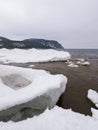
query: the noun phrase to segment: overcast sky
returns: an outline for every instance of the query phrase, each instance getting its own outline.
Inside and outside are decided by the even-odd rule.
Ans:
[[[13,39],[21,40],[25,38],[32,38],[30,37],[36,38],[51,39],[59,41],[65,48],[98,48],[98,0],[0,0],[0,35],[8,38]]]

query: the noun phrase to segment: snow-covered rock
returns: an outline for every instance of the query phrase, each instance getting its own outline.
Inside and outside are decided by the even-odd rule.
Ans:
[[[32,116],[31,117],[40,113],[44,111],[47,107],[51,108],[55,105],[61,94],[65,91],[65,87],[67,82],[67,78],[65,76],[61,75],[52,75],[43,70],[38,70],[23,68],[10,66],[4,65],[0,65],[0,120],[4,120],[6,121],[10,119],[14,120],[15,121],[19,120],[24,119],[28,116]]]
[[[45,112],[38,116],[32,117],[34,118],[29,119],[19,122],[11,122],[11,121],[6,123],[2,122],[0,124],[0,130],[98,130],[98,120],[96,118],[88,116],[85,116],[85,115],[74,112],[71,110],[61,108],[56,106],[56,107],[52,108],[54,109],[48,110],[48,108]]]
[[[88,92],[88,96],[87,94],[88,99],[90,99],[96,106],[98,109],[98,94],[95,90],[89,89]]]
[[[20,63],[35,62],[45,62],[60,61],[64,61],[66,60],[71,58],[69,57],[71,57],[69,53],[64,51],[59,51],[51,49],[43,49],[45,50],[37,49],[29,49],[25,50],[21,49],[11,49],[13,50],[5,49],[0,49],[0,62],[7,63]]]

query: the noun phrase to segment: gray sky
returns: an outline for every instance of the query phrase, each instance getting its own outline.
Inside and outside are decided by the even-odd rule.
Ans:
[[[0,0],[0,35],[9,38],[18,40],[26,38],[30,38],[32,37],[36,38],[51,39],[59,41],[65,48],[98,48],[98,0]]]

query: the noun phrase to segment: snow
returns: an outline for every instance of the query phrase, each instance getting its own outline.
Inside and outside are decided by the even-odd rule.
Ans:
[[[94,118],[98,120],[98,110],[97,110],[93,108],[91,108],[92,116]]]
[[[70,109],[65,109],[55,106],[53,109],[49,110],[47,109],[45,112],[38,116],[32,117],[34,118],[29,118],[26,120],[19,122],[15,122],[17,123],[10,121],[6,123],[2,122],[0,122],[0,130],[28,130],[26,129],[31,130],[98,130],[98,120],[96,118],[88,116],[85,116],[85,115],[74,112]]]
[[[50,62],[55,61],[64,61],[68,59],[70,59],[70,57],[71,57],[69,53],[64,51],[59,51],[51,49],[47,49],[43,50],[39,49],[29,49],[25,50],[21,49],[10,49],[12,50],[6,49],[0,49],[0,62],[7,63],[13,63],[13,62],[17,63],[21,63],[34,62],[48,62],[52,61]]]
[[[61,94],[65,91],[66,83],[67,83],[67,79],[65,76],[61,75],[52,75],[49,73],[43,70],[36,70],[29,68],[13,67],[15,66],[0,65],[0,111],[5,110],[16,105],[22,104],[32,100],[37,97],[40,97],[41,95],[50,96],[51,100],[51,104],[49,104],[53,107],[56,103]],[[92,116],[86,116],[82,114],[74,112],[70,109],[65,109],[55,106],[55,107],[49,110],[48,107],[43,113],[38,116],[34,116],[33,118],[29,118],[25,120],[19,122],[15,122],[11,121],[7,122],[6,123],[1,121],[0,124],[0,130],[52,130],[98,130],[98,110],[91,108]],[[14,62],[18,63],[35,62],[42,62],[53,61],[64,60],[70,58],[70,54],[66,52],[61,51],[49,50],[43,50],[45,51],[34,49],[26,50],[12,49],[14,50],[1,49],[0,54],[0,62],[9,63]],[[87,96],[98,108],[98,94],[96,91],[90,89]],[[32,66],[29,67],[33,67],[33,64]]]
[[[81,58],[76,58],[76,60],[81,62],[85,62],[85,59]]]
[[[74,68],[78,67],[79,67],[79,66],[68,59],[65,63],[68,67],[76,67]]]
[[[83,61],[77,61],[77,65],[89,66],[90,64],[90,62],[86,61],[81,62]]]
[[[30,65],[28,66],[29,68],[36,67],[34,65]]]
[[[71,67],[75,67],[75,68],[79,67],[77,64],[71,63],[66,66]]]
[[[61,75],[52,75],[43,70],[37,70],[25,68],[15,67],[14,66],[0,65],[0,110],[4,110],[15,105],[19,105],[19,104],[27,102],[35,98],[44,94],[47,96],[49,95],[51,99],[51,106],[54,106],[60,96],[65,90],[65,86],[67,82],[67,78],[65,76]],[[17,89],[18,86],[18,91]]]
[[[98,94],[95,90],[89,89],[88,92],[88,96],[87,94],[88,99],[90,99],[96,106],[98,109]]]

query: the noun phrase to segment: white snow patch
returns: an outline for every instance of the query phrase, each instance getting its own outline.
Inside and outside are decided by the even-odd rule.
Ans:
[[[97,110],[93,108],[91,108],[92,116],[94,118],[98,120],[98,110]]]
[[[34,65],[30,65],[27,67],[31,68],[35,66]]]
[[[77,65],[89,66],[90,64],[90,62],[86,61],[81,62],[83,61],[77,61]]]
[[[1,49],[0,52],[0,62],[7,63],[13,63],[13,62],[17,63],[21,63],[34,62],[42,62],[57,61],[64,61],[68,59],[70,59],[70,57],[71,57],[69,53],[64,51],[59,51],[51,49],[47,49],[43,50],[39,49],[29,49],[25,50],[21,49],[11,49],[13,50],[5,49]]]
[[[66,60],[65,64],[69,67],[80,67],[78,65],[68,59],[69,60]]]
[[[2,122],[0,124],[0,130],[98,130],[98,120],[95,118],[74,112],[71,110],[61,108],[56,106],[56,107],[50,110],[47,109],[45,112],[38,116],[33,117],[35,118],[28,119],[20,122],[14,123],[16,122],[11,122],[11,121],[6,123]]]
[[[78,61],[84,62],[86,60],[82,58],[76,58],[77,62]]]
[[[66,66],[71,67],[75,68],[79,67],[77,64],[71,63],[70,64]]]
[[[13,106],[18,105],[22,103],[25,103],[35,98],[44,94],[46,95],[50,95],[51,99],[52,99],[51,106],[54,106],[61,94],[65,91],[65,87],[67,82],[67,78],[65,76],[61,75],[52,75],[43,70],[37,70],[17,67],[4,65],[0,65],[0,110],[4,110]],[[23,88],[16,90],[11,88],[15,87],[14,88],[18,86]],[[53,93],[52,91],[53,89]]]
[[[95,91],[91,89],[88,90],[88,96],[87,94],[88,99],[90,99],[96,106],[98,109],[98,93]]]

